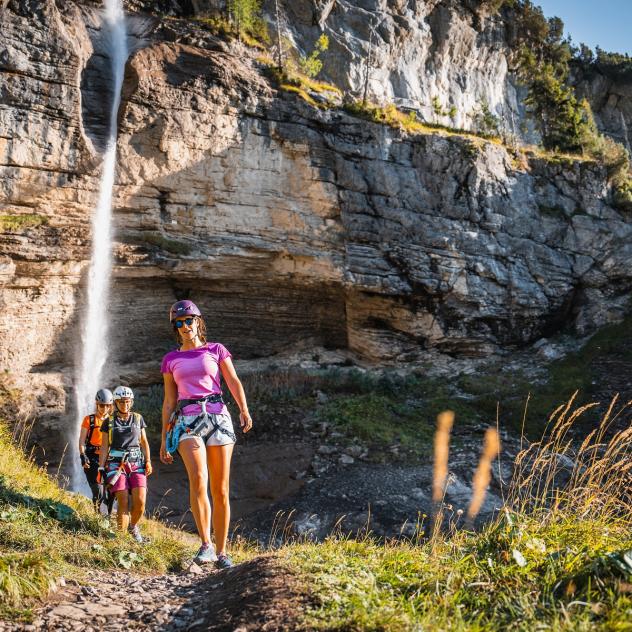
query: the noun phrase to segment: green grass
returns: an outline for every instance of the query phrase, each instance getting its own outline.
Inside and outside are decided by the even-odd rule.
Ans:
[[[478,534],[462,531],[436,542],[379,542],[369,537],[362,541],[333,537],[321,544],[306,543],[287,545],[279,554],[291,568],[296,569],[312,595],[313,602],[305,614],[303,623],[306,629],[341,630],[522,630],[530,632],[535,629],[572,630],[631,630],[632,598],[617,588],[617,581],[626,579],[606,554],[632,548],[630,524],[623,521],[579,520],[569,516],[558,522],[544,526],[537,521],[514,514],[508,519],[499,520]],[[524,567],[517,563],[514,550],[524,557]]]
[[[19,215],[0,215],[0,233],[19,231],[44,225],[48,223],[48,218],[44,216],[36,214],[21,214]]]
[[[268,49],[270,44],[270,37],[266,23],[263,19],[259,18],[254,19],[248,28],[237,29],[237,25],[220,13],[203,17],[195,17],[194,21],[209,31],[214,35],[226,41],[240,39],[246,46],[264,51]]]
[[[393,103],[385,106],[380,106],[370,103],[364,103],[358,100],[344,104],[344,109],[349,113],[360,118],[387,125],[394,128],[403,130],[413,134],[439,134],[469,138],[476,142],[484,141],[502,144],[501,139],[497,136],[478,133],[442,125],[419,121],[414,111],[408,112],[402,112]]]
[[[46,472],[28,460],[14,443],[6,427],[0,425],[0,616],[29,620],[34,597],[44,597],[60,576],[82,579],[87,568],[132,568],[139,573],[155,573],[178,569],[194,553],[195,541],[188,535],[151,520],[144,521],[142,529],[151,539],[151,543],[141,547],[127,536],[117,536],[104,521],[96,516],[88,499],[62,490]]]
[[[592,390],[605,378],[596,371],[599,360],[617,358],[625,362],[632,362],[632,317],[628,317],[621,323],[604,327],[598,332],[578,351],[548,365],[541,380],[536,383],[519,371],[510,372],[501,367],[479,374],[461,376],[458,381],[459,389],[473,399],[468,399],[469,406],[475,408],[489,420],[495,420],[497,404],[499,408],[501,424],[514,430],[521,430],[526,403],[529,396],[525,422],[525,433],[533,439],[541,434],[552,411],[563,401],[567,400],[575,391],[579,389],[579,405],[595,399]],[[600,402],[601,406],[585,416],[584,423],[586,427],[592,427],[596,417],[610,402]]]
[[[604,377],[596,371],[600,360],[616,358],[632,362],[632,318],[628,318],[621,323],[605,327],[596,334],[578,351],[548,365],[540,367],[537,379],[521,370],[507,370],[505,362],[471,374],[462,374],[449,379],[428,377],[422,369],[405,377],[386,371],[379,373],[348,369],[301,371],[274,370],[269,373],[245,376],[243,380],[252,411],[265,409],[267,417],[271,412],[280,416],[291,408],[313,416],[316,421],[329,423],[350,441],[356,439],[387,451],[394,444],[402,445],[402,455],[416,459],[428,452],[436,417],[442,410],[451,409],[456,413],[456,437],[471,425],[483,423],[495,426],[498,413],[499,425],[518,435],[523,431],[529,439],[539,439],[551,415],[561,401],[566,401],[579,389],[578,404],[594,401],[593,387],[599,387]],[[585,428],[592,428],[597,417],[610,402],[603,401],[595,410],[588,411],[578,424]],[[324,393],[326,402],[320,404],[314,399],[317,391]],[[378,450],[373,455],[381,458]],[[158,403],[151,405],[157,411]]]
[[[280,90],[297,95],[313,107],[324,109],[335,107],[339,104],[343,92],[335,85],[309,77],[299,70],[294,62],[287,62],[281,72],[276,66],[276,62],[267,52],[257,56],[257,61],[264,66],[265,72],[277,85]],[[316,95],[322,95],[323,98],[317,100]]]
[[[572,401],[559,409],[543,441],[528,445],[515,459],[514,477],[504,493],[505,503],[495,518],[478,532],[457,528],[451,507],[442,505],[443,529],[422,514],[414,537],[383,542],[369,535],[359,541],[335,534],[322,544],[295,542],[282,547],[279,554],[289,567],[295,569],[312,598],[301,625],[307,629],[338,630],[525,630],[632,630],[632,511],[629,471],[632,454],[632,425],[603,440],[610,417],[603,414],[593,434],[575,448],[567,439],[567,431],[587,410]],[[560,478],[560,456],[575,462],[565,481]]]

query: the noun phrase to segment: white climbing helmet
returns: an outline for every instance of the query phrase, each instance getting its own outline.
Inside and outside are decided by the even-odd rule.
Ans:
[[[132,390],[128,387],[120,385],[114,391],[113,395],[115,400],[123,399],[124,398],[128,398],[132,400],[134,399],[134,395]]]

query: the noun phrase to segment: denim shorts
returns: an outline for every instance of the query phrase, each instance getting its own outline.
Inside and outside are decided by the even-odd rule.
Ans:
[[[215,425],[219,426],[220,429],[215,431],[206,438],[205,446],[220,446],[234,444],[234,430],[231,415],[226,409],[224,412],[217,414],[210,413],[209,416]],[[192,424],[199,415],[196,414],[192,415],[184,415],[179,417],[179,421],[182,421],[186,425]],[[183,432],[180,438],[180,442],[187,439],[192,439],[199,438],[194,435],[190,435]],[[230,435],[222,431],[223,430],[229,431]]]

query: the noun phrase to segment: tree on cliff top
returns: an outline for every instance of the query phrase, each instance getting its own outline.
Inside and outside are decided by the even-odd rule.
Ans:
[[[517,36],[519,44],[518,63],[518,74],[528,87],[528,93],[525,103],[540,132],[543,146],[547,149],[570,152],[584,152],[596,133],[591,124],[592,116],[587,102],[577,100],[573,87],[568,84],[569,62],[573,56],[573,49],[569,40],[563,38],[564,22],[558,17],[547,19],[540,8],[526,0],[518,5]]]
[[[234,23],[240,38],[243,33],[255,35],[259,34],[262,29],[263,22],[261,14],[261,0],[228,0],[227,5],[230,17]]]

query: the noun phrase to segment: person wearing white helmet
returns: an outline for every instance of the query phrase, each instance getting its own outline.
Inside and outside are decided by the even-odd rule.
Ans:
[[[98,476],[99,462],[102,440],[101,427],[104,422],[111,412],[113,405],[113,394],[107,389],[100,389],[95,395],[95,412],[84,417],[81,426],[79,441],[79,453],[82,467],[92,494],[92,501],[98,513],[102,499],[99,488]],[[111,510],[111,503],[108,507],[108,514]]]
[[[115,409],[111,417],[104,422],[101,428],[103,436],[100,465],[101,472],[104,477],[110,493],[115,495],[118,504],[117,521],[119,530],[124,531],[129,528],[131,535],[137,542],[142,543],[143,538],[139,528],[139,523],[144,513],[146,501],[146,477],[152,473],[150,450],[146,435],[146,424],[141,414],[132,411],[134,396],[133,391],[125,386],[117,386],[113,395]],[[130,492],[132,501],[131,512],[129,505],[129,496]]]
[[[164,397],[162,413],[163,426],[160,458],[165,464],[173,461],[172,453],[177,451],[182,458],[188,473],[191,508],[202,543],[194,560],[201,564],[214,562],[220,570],[232,566],[232,562],[226,550],[230,518],[229,487],[230,466],[235,438],[231,417],[222,399],[221,378],[225,381],[239,409],[242,431],[247,432],[253,427],[244,390],[233,365],[230,352],[220,343],[209,343],[206,339],[206,326],[199,310],[192,301],[184,300],[174,304],[170,311],[170,319],[179,349],[165,354],[161,366],[164,382]],[[213,508],[212,519],[217,555],[211,543],[211,508],[208,495],[209,473]]]

